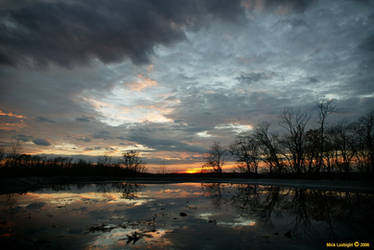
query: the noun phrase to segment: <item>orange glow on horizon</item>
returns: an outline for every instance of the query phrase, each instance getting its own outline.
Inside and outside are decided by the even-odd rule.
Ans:
[[[18,115],[11,112],[7,113],[1,110],[0,111],[0,116],[5,116],[12,117],[20,119],[22,119],[26,117],[22,115]]]
[[[160,165],[156,164],[146,164],[147,171],[153,173],[179,173],[196,174],[201,172],[203,163],[201,162],[195,162],[191,163],[171,164]],[[229,172],[233,171],[236,167],[237,163],[235,162],[226,162],[224,166],[223,167],[223,172]],[[209,172],[209,168],[205,168],[202,170],[205,170]]]
[[[0,123],[0,129],[3,130],[14,130],[18,128],[24,128],[26,126],[24,122],[23,121],[22,119],[20,122],[14,123]]]

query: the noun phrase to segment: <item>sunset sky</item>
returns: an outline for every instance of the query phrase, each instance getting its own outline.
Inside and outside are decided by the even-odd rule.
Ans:
[[[278,0],[159,0],[105,0],[1,0],[0,5],[0,147],[7,148],[11,143],[19,139],[24,153],[36,154],[74,156],[94,161],[101,155],[120,156],[123,151],[132,149],[140,151],[146,163],[154,170],[160,165],[171,171],[199,168],[202,155],[213,141],[219,141],[227,147],[239,133],[249,131],[262,121],[269,121],[277,130],[280,111],[285,107],[296,107],[312,112],[321,98],[334,99],[338,111],[328,121],[355,118],[374,108],[374,1],[332,0],[326,1]]]

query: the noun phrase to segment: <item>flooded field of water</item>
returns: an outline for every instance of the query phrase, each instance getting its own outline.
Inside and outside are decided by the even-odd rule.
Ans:
[[[374,228],[374,194],[365,193],[329,191],[243,184],[197,183],[167,184],[139,184],[119,182],[115,183],[58,185],[26,193],[0,195],[0,248],[7,249],[190,249],[326,249],[326,242],[350,242],[359,241],[370,242]]]

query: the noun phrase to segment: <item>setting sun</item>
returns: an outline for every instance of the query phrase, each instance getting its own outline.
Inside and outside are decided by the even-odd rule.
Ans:
[[[202,172],[201,171],[200,167],[199,169],[193,168],[195,169],[188,169],[185,171],[183,172],[189,174],[194,174]]]

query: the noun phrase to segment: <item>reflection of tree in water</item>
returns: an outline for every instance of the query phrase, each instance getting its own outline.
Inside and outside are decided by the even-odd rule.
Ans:
[[[14,193],[10,193],[12,194],[6,194],[2,196],[6,197],[5,203],[8,208],[12,208],[16,206],[18,201],[18,199],[20,196],[21,195]]]
[[[313,205],[310,209],[314,220],[319,221],[325,221],[327,225],[328,235],[329,239],[336,240],[337,236],[335,231],[334,218],[334,208],[331,202],[336,202],[335,196],[338,198],[340,197],[340,193],[335,192],[332,194],[328,191],[322,190],[324,191],[318,190],[313,190],[310,192],[311,200]],[[341,204],[344,208],[344,210],[340,212],[351,211],[352,213],[352,205],[349,197],[347,206]],[[349,192],[346,193],[349,194]]]
[[[290,208],[290,212],[295,215],[293,228],[290,232],[294,235],[300,234],[306,236],[310,236],[312,229],[311,217],[310,210],[314,203],[310,203],[310,196],[305,189],[294,189],[293,195],[290,203],[285,206]]]
[[[234,192],[231,197],[223,197],[225,187],[218,184],[202,184],[203,190],[209,194],[217,208],[222,204],[223,199],[230,201],[232,206],[238,211],[238,215],[256,219],[258,224],[273,227],[274,216],[281,216],[289,221],[283,229],[287,237],[292,237],[311,238],[318,234],[322,237],[327,237],[331,240],[338,240],[343,227],[350,228],[356,228],[355,232],[364,234],[373,230],[373,214],[374,202],[372,194],[307,189],[295,188],[281,188],[278,186],[262,186],[247,184],[239,184],[234,186]],[[318,233],[321,228],[326,231],[327,235]]]
[[[223,187],[221,187],[221,183],[201,183],[201,187],[202,191],[206,194],[212,199],[213,205],[214,207],[219,208],[221,207],[223,198],[222,191]]]
[[[71,189],[71,184],[52,184],[48,186],[51,190],[56,192],[65,191],[70,191]]]
[[[269,224],[270,225],[272,225],[272,215],[278,203],[280,203],[281,199],[280,194],[279,196],[280,188],[279,186],[270,186],[266,193],[264,201],[262,205],[263,205],[262,216],[263,220]]]
[[[268,186],[265,190],[257,185],[246,184],[236,185],[236,191],[231,198],[232,205],[237,208],[241,216],[245,216],[254,217],[260,220],[265,224],[272,226],[272,215],[276,207],[282,198],[279,193],[280,188],[276,186]]]
[[[240,213],[241,214],[245,214],[248,210],[259,207],[260,199],[260,194],[258,191],[258,186],[256,185],[249,185],[241,184],[236,186],[236,194],[235,192],[231,199],[232,200],[232,204],[239,209]]]
[[[144,186],[145,185],[135,183],[117,182],[116,182],[108,184],[109,183],[98,183],[96,184],[96,188],[97,192],[101,192],[105,193],[112,192],[116,192],[121,193],[121,198],[124,199],[134,199],[138,197],[137,194]]]
[[[308,193],[311,198],[309,206],[309,213],[313,220],[318,221],[324,221],[327,225],[328,235],[329,233],[329,239],[338,240],[338,235],[337,231],[342,224],[350,225],[353,231],[356,232],[361,231],[361,232],[373,230],[373,213],[374,203],[372,194],[364,193],[345,192],[329,191],[313,190]],[[365,230],[368,225],[372,229]]]
[[[119,183],[112,183],[112,188],[114,188],[117,192],[121,192],[122,193],[121,196],[122,199],[133,199],[138,198],[137,194],[140,190],[144,188],[144,185],[139,184],[135,183],[117,182]]]
[[[80,190],[88,186],[92,185],[94,184],[81,182],[80,184],[79,182],[74,184],[70,183],[56,183],[48,185],[48,189],[49,188],[53,191],[59,192],[64,191],[70,191],[74,188],[73,187],[77,189],[78,190]]]

